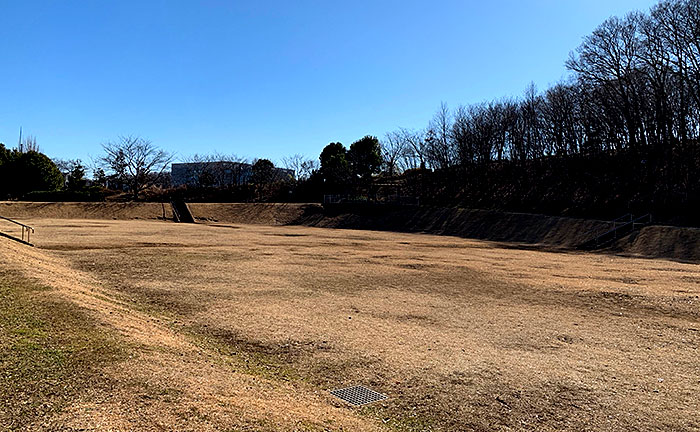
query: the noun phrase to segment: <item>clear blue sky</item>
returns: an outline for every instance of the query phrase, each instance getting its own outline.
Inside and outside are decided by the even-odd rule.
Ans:
[[[70,1],[0,0],[0,142],[15,146],[20,126],[36,137],[40,148],[51,157],[88,159],[100,154],[100,144],[121,134],[137,134],[180,156],[217,151],[249,157],[265,157],[278,161],[282,156],[299,153],[315,158],[327,143],[338,140],[347,145],[368,133],[380,137],[397,127],[423,128],[442,100],[451,107],[521,93],[531,80],[541,89],[567,75],[563,61],[602,20],[634,10],[647,10],[655,1],[634,0],[348,1],[308,1],[160,0]]]

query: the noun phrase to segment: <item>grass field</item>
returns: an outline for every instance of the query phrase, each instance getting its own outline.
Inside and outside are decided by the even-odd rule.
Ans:
[[[556,253],[510,247],[488,242],[417,234],[252,225],[186,225],[166,222],[38,219],[26,221],[37,228],[34,249],[1,238],[2,301],[0,307],[2,351],[0,428],[153,430],[700,430],[700,266],[669,261],[577,253]],[[360,383],[390,396],[389,401],[352,409],[328,395],[327,390]],[[40,351],[37,362],[27,343]],[[68,390],[60,383],[75,382]]]

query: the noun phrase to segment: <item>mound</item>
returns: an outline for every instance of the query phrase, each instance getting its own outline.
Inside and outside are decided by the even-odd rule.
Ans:
[[[301,217],[293,223],[315,227],[357,229],[425,233],[504,242],[541,245],[550,248],[573,248],[610,229],[612,224],[607,221],[580,219],[531,214],[452,208],[378,208],[355,206],[339,206],[328,210],[319,206],[305,206]],[[642,257],[664,258],[696,262],[700,261],[700,229],[663,226],[649,226],[620,240],[608,251]]]
[[[669,258],[684,261],[689,261],[696,262],[700,261],[700,229],[696,228],[687,228],[664,226],[650,226],[644,228],[640,231],[620,240],[613,246],[612,250],[618,252],[626,253],[643,257],[662,258]]]
[[[610,223],[603,221],[578,219],[540,215],[454,208],[376,208],[343,206],[331,210],[314,212],[312,208],[307,208],[305,214],[296,222],[304,225],[329,228],[344,228],[426,233],[496,241],[538,244],[561,247],[573,247],[590,238],[594,233],[604,231],[610,227]]]
[[[196,219],[202,221],[223,222],[245,224],[280,225],[297,224],[305,212],[309,208],[313,208],[317,211],[322,211],[322,206],[315,204],[277,203],[188,203],[191,212]]]

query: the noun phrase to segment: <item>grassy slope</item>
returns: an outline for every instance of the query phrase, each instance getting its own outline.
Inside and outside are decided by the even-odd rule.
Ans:
[[[26,430],[55,415],[72,402],[78,399],[85,390],[98,384],[102,379],[98,370],[105,364],[121,359],[125,353],[111,332],[94,327],[89,319],[75,306],[67,302],[48,298],[46,288],[6,270],[0,270],[0,430]]]

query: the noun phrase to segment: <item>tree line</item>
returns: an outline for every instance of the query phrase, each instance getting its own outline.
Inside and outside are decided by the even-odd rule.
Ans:
[[[507,98],[449,109],[443,103],[424,131],[401,129],[387,134],[383,144],[386,168],[390,173],[419,167],[439,169],[505,160],[522,161],[552,156],[585,155],[653,147],[660,147],[672,152],[680,147],[695,144],[700,132],[700,7],[698,0],[674,0],[658,3],[649,13],[633,12],[621,18],[613,16],[595,29],[571,55],[565,65],[573,74],[571,78],[540,92],[531,84],[520,98]]]
[[[132,135],[125,135],[102,144],[102,154],[87,167],[81,160],[51,159],[40,151],[35,138],[30,136],[21,141],[15,149],[8,149],[0,142],[0,195],[3,199],[78,200],[103,200],[106,196],[124,194],[124,199],[166,198],[174,192],[170,177],[170,167],[175,158],[174,154],[162,149],[146,138]],[[268,159],[261,158],[250,161],[236,156],[217,153],[210,155],[196,155],[183,158],[183,162],[188,163],[192,166],[188,187],[196,192],[202,189],[220,189],[218,196],[234,200],[234,196],[224,197],[235,188],[259,189],[270,185],[289,186],[308,179],[319,164],[298,155],[284,158],[282,163],[297,175],[280,175],[280,170]],[[267,192],[257,191],[257,199],[265,199]],[[87,178],[88,169],[92,171],[92,179]],[[255,199],[252,195],[244,198]]]
[[[422,193],[446,203],[453,199],[470,204],[498,205],[497,197],[488,202],[473,197],[481,190],[504,194],[508,191],[493,189],[494,183],[527,184],[518,193],[527,194],[532,187],[542,189],[531,177],[544,175],[542,182],[561,186],[562,193],[577,192],[570,182],[591,183],[583,171],[600,175],[610,189],[619,187],[620,200],[638,200],[640,205],[659,206],[664,194],[675,195],[678,202],[698,198],[698,140],[700,133],[700,3],[696,0],[669,0],[658,3],[647,13],[633,12],[621,17],[611,17],[587,36],[566,62],[571,77],[540,92],[531,84],[519,98],[506,98],[448,109],[443,103],[424,130],[399,129],[387,134],[382,143],[385,173],[394,175],[428,168],[443,175],[429,175],[431,183],[442,183],[442,190],[434,184]],[[603,191],[584,188],[580,193],[593,194]],[[502,196],[502,201],[520,205],[507,196]],[[603,164],[608,171],[599,171]]]

